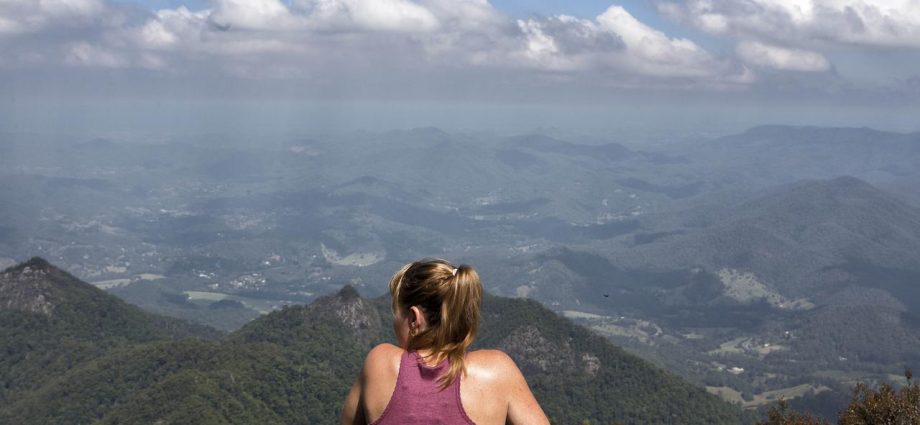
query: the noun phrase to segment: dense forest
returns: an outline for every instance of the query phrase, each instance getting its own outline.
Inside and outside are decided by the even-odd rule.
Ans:
[[[185,423],[206,424],[255,423],[274,424],[335,422],[343,399],[369,347],[390,338],[387,299],[365,300],[351,286],[304,306],[292,306],[261,317],[235,332],[226,334],[145,313],[37,258],[0,273],[0,423],[55,424]],[[754,422],[741,410],[610,344],[607,340],[560,317],[535,302],[489,296],[484,301],[482,331],[476,347],[500,348],[512,356],[526,375],[533,391],[554,423],[644,423],[729,424]]]

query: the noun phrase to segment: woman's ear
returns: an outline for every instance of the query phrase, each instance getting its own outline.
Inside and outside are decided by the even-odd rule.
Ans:
[[[425,329],[427,326],[427,322],[423,313],[418,306],[412,306],[409,310],[409,323],[416,329],[420,331]]]

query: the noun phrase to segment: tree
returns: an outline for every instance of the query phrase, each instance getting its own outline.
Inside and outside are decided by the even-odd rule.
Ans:
[[[768,411],[768,418],[766,422],[758,422],[758,425],[829,425],[828,421],[806,414],[800,413],[790,410],[787,400],[782,399]]]
[[[920,425],[920,387],[912,379],[912,372],[908,369],[905,373],[908,384],[898,390],[894,389],[890,384],[882,384],[876,391],[863,384],[858,384],[854,389],[854,396],[845,411],[841,413],[838,421],[839,425],[861,425],[880,424],[903,425]]]
[[[920,425],[920,385],[912,381],[912,372],[908,369],[904,372],[907,379],[907,385],[897,389],[887,383],[881,385],[876,389],[861,383],[854,387],[853,396],[847,407],[838,417],[838,425]],[[782,400],[768,411],[768,420],[757,425],[830,425],[827,421],[809,415],[791,411],[786,401]]]

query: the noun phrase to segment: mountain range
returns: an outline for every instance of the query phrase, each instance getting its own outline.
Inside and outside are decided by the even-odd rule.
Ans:
[[[488,290],[497,295],[531,298],[725,398],[753,409],[781,396],[798,402],[847,394],[853,382],[889,382],[906,367],[917,367],[920,264],[919,136],[859,128],[764,126],[714,139],[637,140],[621,134],[592,137],[528,134],[510,137],[476,132],[446,132],[435,128],[309,136],[220,134],[82,140],[79,136],[0,135],[0,268],[39,254],[80,278],[150,311],[234,331],[256,318],[289,305],[308,303],[348,285],[371,297],[386,292],[386,276],[410,260],[432,254],[477,266]]]
[[[389,304],[385,298],[366,299],[350,286],[307,305],[291,306],[256,319],[237,331],[228,334],[147,313],[77,279],[38,257],[4,270],[0,276],[0,383],[0,423],[34,424],[196,423],[201,424],[260,423],[332,423],[369,347],[388,339]],[[489,296],[484,300],[482,330],[475,346],[503,349],[517,362],[553,423],[689,423],[742,423],[751,419],[739,409],[614,346],[609,341],[556,315],[536,302]]]

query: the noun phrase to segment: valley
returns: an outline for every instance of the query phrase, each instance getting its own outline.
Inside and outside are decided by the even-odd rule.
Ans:
[[[767,126],[728,136],[647,145],[627,138],[565,140],[540,134],[509,137],[479,133],[449,133],[433,128],[311,137],[185,136],[157,142],[61,137],[34,143],[20,136],[6,139],[0,163],[0,263],[5,267],[38,255],[88,282],[146,310],[233,331],[271,313],[312,302],[347,285],[369,298],[384,294],[389,276],[404,263],[425,256],[440,256],[477,267],[490,294],[532,299],[636,354],[732,402],[754,410],[783,396],[828,417],[836,414],[824,407],[847,400],[852,382],[886,382],[920,360],[920,215],[915,202],[920,181],[920,136],[861,129]]]

